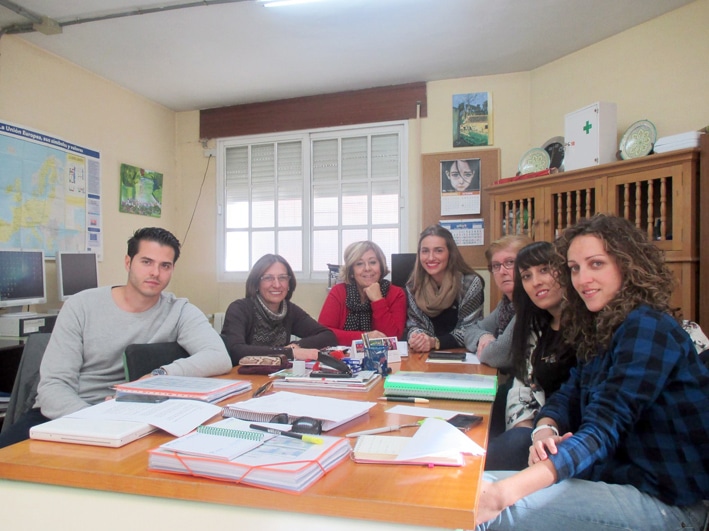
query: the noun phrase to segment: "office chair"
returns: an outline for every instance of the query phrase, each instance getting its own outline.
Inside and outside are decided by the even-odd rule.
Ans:
[[[123,357],[124,361],[125,376],[127,381],[133,381],[151,373],[151,371],[161,366],[169,364],[178,359],[188,357],[189,353],[176,342],[164,342],[162,343],[138,344],[132,344],[125,348]]]
[[[13,386],[9,403],[2,426],[2,432],[6,431],[18,418],[33,407],[37,396],[37,389],[40,376],[39,371],[40,365],[50,337],[51,333],[35,333],[28,336],[22,354],[16,377]]]
[[[417,253],[396,253],[391,255],[391,284],[404,288],[414,268],[417,257]]]

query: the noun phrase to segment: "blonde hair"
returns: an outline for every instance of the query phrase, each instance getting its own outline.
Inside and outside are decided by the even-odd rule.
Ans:
[[[339,274],[340,280],[348,284],[352,283],[354,264],[368,251],[373,251],[380,265],[380,279],[384,278],[389,272],[386,261],[386,257],[380,247],[375,243],[371,241],[354,242],[348,245],[344,252],[344,264],[340,267]]]
[[[491,243],[484,253],[488,264],[488,268],[491,266],[492,256],[501,250],[510,249],[517,253],[525,246],[533,242],[531,238],[525,235],[507,235],[496,240]]]

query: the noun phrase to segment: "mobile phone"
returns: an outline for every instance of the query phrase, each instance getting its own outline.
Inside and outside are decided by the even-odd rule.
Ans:
[[[482,417],[477,415],[469,414],[458,414],[447,420],[448,422],[462,431],[466,431],[482,422]]]
[[[466,352],[437,351],[432,351],[428,354],[429,359],[447,360],[454,361],[464,361],[466,357]]]
[[[128,402],[151,403],[160,403],[165,401],[169,398],[167,396],[151,395],[147,395],[132,393],[127,393],[116,396],[115,400],[118,402]]]

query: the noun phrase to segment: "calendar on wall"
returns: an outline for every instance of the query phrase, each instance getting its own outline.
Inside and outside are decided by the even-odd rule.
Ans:
[[[440,220],[439,224],[450,231],[455,241],[458,246],[480,246],[484,245],[484,219],[477,219],[475,220]]]

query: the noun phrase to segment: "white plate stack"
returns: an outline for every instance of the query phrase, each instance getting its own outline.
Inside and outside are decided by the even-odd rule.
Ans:
[[[698,131],[691,131],[674,135],[658,138],[654,145],[654,153],[662,153],[682,149],[699,147],[701,135],[706,134]]]

